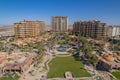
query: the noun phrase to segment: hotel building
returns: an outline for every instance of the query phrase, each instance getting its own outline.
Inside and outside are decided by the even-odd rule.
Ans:
[[[56,17],[52,17],[52,31],[57,32],[67,32],[68,30],[68,18],[65,16],[54,16]]]
[[[108,26],[108,37],[120,38],[120,26],[115,26],[117,25],[113,26]]]
[[[27,37],[35,37],[40,35],[40,32],[44,32],[46,28],[45,22],[41,21],[35,21],[26,20],[16,23],[14,23],[14,25],[15,37],[24,37],[22,38]]]
[[[73,27],[73,31],[78,32],[82,35],[86,37],[90,37],[96,39],[100,39],[104,37],[106,35],[105,31],[106,27],[105,29],[106,25],[106,23],[101,23],[100,21],[92,20],[90,21],[80,21],[74,22]]]

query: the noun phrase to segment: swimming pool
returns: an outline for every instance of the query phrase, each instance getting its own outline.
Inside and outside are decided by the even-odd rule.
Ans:
[[[57,47],[57,51],[62,52],[67,52],[65,51],[69,48],[68,47],[67,45],[59,45],[61,46]]]

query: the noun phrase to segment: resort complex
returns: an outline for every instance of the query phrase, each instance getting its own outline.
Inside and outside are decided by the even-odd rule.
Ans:
[[[0,0],[0,58],[0,80],[120,80],[120,0]]]
[[[68,18],[65,16],[54,16],[56,17],[52,17],[52,26],[51,30],[47,31],[47,29],[46,25],[44,21],[36,21],[26,20],[16,23],[14,23],[14,35],[12,36],[1,36],[0,43],[0,76],[0,80],[11,80],[9,79],[18,80],[120,80],[119,76],[118,75],[120,72],[120,36],[119,27],[117,26],[109,26],[105,23],[100,23],[102,22],[94,20],[86,21],[80,21],[74,22],[73,27],[72,29],[68,27]]]

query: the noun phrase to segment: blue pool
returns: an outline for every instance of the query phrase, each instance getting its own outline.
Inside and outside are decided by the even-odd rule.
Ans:
[[[59,45],[61,46],[57,47],[57,51],[62,52],[67,52],[65,51],[69,48],[68,47],[67,45]]]

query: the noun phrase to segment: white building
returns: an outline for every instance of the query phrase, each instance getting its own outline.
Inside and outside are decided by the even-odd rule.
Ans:
[[[108,33],[109,37],[111,37],[120,38],[120,26],[110,26],[109,28],[109,32]]]

